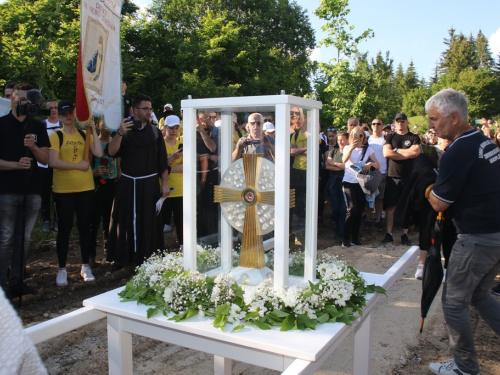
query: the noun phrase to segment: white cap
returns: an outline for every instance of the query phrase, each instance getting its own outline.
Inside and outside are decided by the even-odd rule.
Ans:
[[[273,132],[275,131],[275,126],[270,122],[266,122],[265,124],[264,122],[263,129],[264,131]]]
[[[180,120],[178,116],[174,115],[169,115],[171,116],[167,116],[164,123],[166,126],[173,127],[179,125],[180,125]]]
[[[173,108],[172,104],[168,103],[164,105],[164,109],[169,108],[172,110],[173,110]]]

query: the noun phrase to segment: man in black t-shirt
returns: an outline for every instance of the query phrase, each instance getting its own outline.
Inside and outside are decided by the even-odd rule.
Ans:
[[[429,369],[436,374],[479,374],[479,369],[468,305],[472,304],[487,324],[500,336],[500,302],[488,292],[500,268],[500,149],[489,139],[468,124],[468,104],[465,95],[452,89],[445,89],[436,94],[427,101],[425,108],[428,113],[430,129],[435,129],[437,136],[453,142],[442,156],[437,180],[429,196],[429,201],[436,212],[449,211],[458,233],[458,238],[451,252],[442,297],[443,311],[449,334],[451,351],[454,358],[444,362],[430,364]]]
[[[385,137],[385,144],[383,148],[384,157],[388,158],[388,167],[386,183],[386,188],[384,196],[384,204],[386,208],[387,226],[387,233],[382,243],[389,243],[393,242],[393,238],[392,234],[394,222],[394,212],[399,199],[404,188],[405,183],[412,171],[413,167],[413,159],[417,157],[421,152],[420,143],[420,137],[408,131],[408,121],[407,116],[403,113],[398,113],[395,117],[395,132],[390,134]],[[401,239],[401,244],[406,245],[411,245],[407,235],[409,229],[404,227]]]
[[[27,255],[30,237],[41,203],[37,162],[48,164],[49,160],[48,153],[49,141],[45,127],[41,122],[25,115],[18,115],[16,109],[18,105],[28,103],[26,97],[27,91],[33,89],[31,85],[24,83],[15,85],[11,98],[13,111],[0,118],[0,285],[6,292],[10,292],[11,297],[35,293],[34,289],[29,287],[22,282],[24,267],[21,263],[22,222],[24,213],[24,260]],[[9,250],[13,249],[11,261],[11,271],[8,291],[7,287],[7,277],[9,262]],[[25,207],[23,204],[25,191],[26,195]]]

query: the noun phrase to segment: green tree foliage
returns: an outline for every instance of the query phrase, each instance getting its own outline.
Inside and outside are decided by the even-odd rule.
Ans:
[[[79,26],[79,1],[71,0],[48,0],[30,1],[11,0],[0,4],[0,24],[1,48],[0,77],[6,81],[27,81],[42,89],[45,96],[68,97],[74,97],[75,87],[76,69],[80,31]]]
[[[315,43],[313,31],[305,11],[294,2],[279,0],[210,1],[206,0],[155,0],[147,16],[131,19],[123,27],[122,53],[124,78],[130,82],[131,92],[150,92],[156,107],[167,102],[177,104],[189,94],[196,98],[226,96],[279,94],[282,89],[289,94],[304,96],[311,93],[311,86],[308,79],[312,70],[308,57]]]
[[[403,97],[402,107],[402,111],[409,117],[416,116],[425,116],[425,103],[431,95],[431,91],[427,87],[423,86],[419,86],[412,89],[405,93]]]

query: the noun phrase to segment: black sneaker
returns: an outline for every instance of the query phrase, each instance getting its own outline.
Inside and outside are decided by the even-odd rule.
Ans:
[[[401,237],[401,244],[404,245],[410,246],[411,244],[411,242],[408,237],[407,234],[402,234]]]
[[[492,288],[492,293],[496,295],[500,296],[500,285],[499,283],[496,287]]]
[[[390,233],[386,233],[385,237],[382,242],[382,244],[386,244],[394,242],[393,237]]]
[[[376,230],[381,232],[383,230],[382,223],[381,221],[376,221],[374,227],[375,225],[375,228]]]
[[[369,220],[365,220],[364,225],[365,229],[370,229],[372,224],[373,223]]]
[[[19,285],[14,285],[9,288],[10,290],[10,294],[11,298],[13,298],[26,295],[34,294],[38,293],[36,289],[32,287],[30,287],[24,283],[22,283],[20,288],[19,289]]]

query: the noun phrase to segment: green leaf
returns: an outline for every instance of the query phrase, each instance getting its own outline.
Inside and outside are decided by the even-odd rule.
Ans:
[[[216,314],[219,315],[221,314],[228,315],[230,311],[230,305],[226,304],[219,306],[216,309]]]
[[[273,327],[269,324],[258,321],[258,320],[253,323],[260,329],[263,330],[269,330]]]
[[[329,314],[326,313],[321,315],[317,318],[318,323],[324,323],[328,322],[329,318]]]
[[[296,319],[294,315],[292,314],[290,314],[283,320],[280,331],[286,331],[291,330],[296,328]]]
[[[301,314],[303,315],[299,315],[298,318],[299,322],[303,324],[304,327],[314,330],[316,325],[316,321],[308,317],[307,314]]]
[[[351,320],[349,316],[347,315],[342,315],[341,317],[337,318],[337,322],[340,322],[350,326],[352,325],[351,322]]]
[[[244,328],[246,326],[244,325],[239,325],[235,326],[231,332],[231,333],[236,332]]]
[[[153,308],[149,308],[147,311],[147,317],[148,319],[156,315],[159,311],[160,310],[159,307],[155,307]]]

